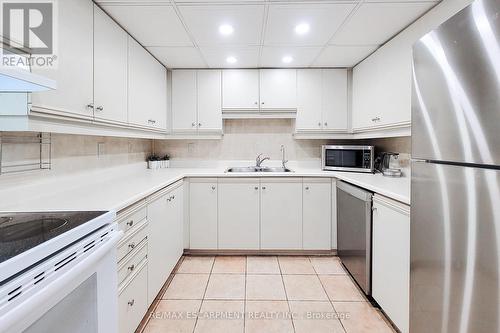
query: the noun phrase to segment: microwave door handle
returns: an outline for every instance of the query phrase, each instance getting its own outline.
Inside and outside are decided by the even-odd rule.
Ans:
[[[51,308],[63,299],[84,281],[88,278],[84,273],[94,269],[95,265],[111,250],[116,247],[118,242],[123,235],[123,231],[116,231],[113,236],[91,254],[87,257],[80,261],[72,269],[68,270],[32,295],[29,299],[10,310],[0,318],[0,327],[6,331],[10,331],[14,332],[23,331]]]

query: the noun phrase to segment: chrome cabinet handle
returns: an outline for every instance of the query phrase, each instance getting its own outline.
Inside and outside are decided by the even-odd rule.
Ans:
[[[253,188],[256,190],[260,189],[256,186],[256,187]]]
[[[195,127],[196,125],[196,123],[194,121],[192,124],[192,127]]]
[[[95,109],[98,111],[103,111],[103,106],[99,106]]]
[[[172,199],[175,199],[175,195],[174,196],[173,194]]]
[[[133,306],[135,302],[135,300],[133,299],[127,302],[129,303],[126,303],[130,306]]]
[[[262,102],[260,103],[263,105],[266,103]]]
[[[135,265],[133,264],[127,268],[129,271],[133,271],[135,269]]]
[[[127,246],[131,249],[134,249],[136,245],[135,244],[134,242],[131,243]]]
[[[306,185],[305,190],[309,190],[309,186],[307,186]]]
[[[94,109],[94,104],[92,103],[90,103],[86,105],[86,108],[90,109]]]
[[[254,102],[255,105],[258,105],[258,102]]]
[[[380,121],[381,118],[379,117],[374,117],[376,118],[372,118],[372,122]]]
[[[214,190],[217,188],[214,186],[212,186],[211,189]]]
[[[264,190],[267,188],[264,186],[261,188]]]
[[[324,126],[328,126],[328,123],[326,122],[325,121]]]
[[[127,225],[131,227],[132,225],[133,227],[134,222],[135,221],[131,220],[125,224],[127,224]]]
[[[201,127],[203,125],[200,123],[198,123],[198,126]]]

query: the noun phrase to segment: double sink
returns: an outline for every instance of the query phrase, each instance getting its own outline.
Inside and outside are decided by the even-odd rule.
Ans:
[[[285,167],[260,167],[252,166],[250,167],[231,167],[226,170],[226,172],[231,173],[247,173],[266,172],[293,172],[292,170]]]

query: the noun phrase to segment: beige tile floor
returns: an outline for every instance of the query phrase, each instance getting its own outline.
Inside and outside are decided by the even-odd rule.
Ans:
[[[170,285],[162,297],[145,328],[144,333],[207,333],[212,332],[233,333],[283,333],[290,332],[303,333],[361,333],[365,332],[376,333],[394,332],[381,313],[371,305],[346,273],[338,259],[334,257],[232,256],[203,257],[187,256],[183,260]]]

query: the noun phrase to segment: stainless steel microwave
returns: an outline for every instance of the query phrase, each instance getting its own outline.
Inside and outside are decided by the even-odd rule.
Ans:
[[[334,145],[324,145],[322,148],[322,170],[341,171],[361,172],[370,173],[374,173],[374,146],[366,146],[342,145],[338,146]]]

